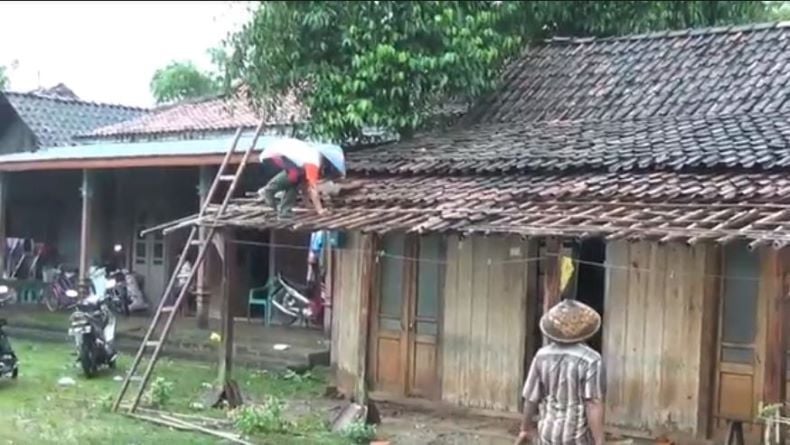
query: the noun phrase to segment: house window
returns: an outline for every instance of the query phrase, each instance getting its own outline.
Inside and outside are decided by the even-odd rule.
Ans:
[[[419,248],[419,258],[417,280],[416,323],[416,331],[418,335],[438,335],[438,321],[440,296],[443,288],[444,251],[444,244],[440,236],[420,237]]]
[[[721,361],[725,362],[752,365],[754,358],[754,345],[756,329],[756,323],[759,275],[760,262],[758,253],[748,250],[743,244],[735,244],[727,247],[725,251],[724,275],[722,310],[722,338]]]
[[[392,235],[384,238],[382,247],[385,254],[380,258],[381,266],[380,296],[379,313],[379,325],[382,330],[400,331],[403,308],[404,246],[404,237],[400,235]]]

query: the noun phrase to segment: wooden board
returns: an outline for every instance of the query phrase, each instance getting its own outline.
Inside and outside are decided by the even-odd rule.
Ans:
[[[652,435],[679,433],[690,436],[704,435],[700,425],[707,425],[709,413],[700,411],[700,401],[711,394],[703,391],[702,378],[710,379],[710,337],[715,339],[715,331],[706,326],[703,315],[712,302],[709,280],[705,276],[714,262],[708,261],[714,250],[706,246],[690,247],[672,244],[612,242],[607,245],[607,275],[604,318],[604,359],[607,366],[607,423],[621,429]]]
[[[362,282],[368,256],[363,253],[363,247],[370,245],[369,240],[365,240],[366,235],[355,233],[348,233],[346,245],[336,251],[337,259],[337,271],[334,282],[333,297],[335,308],[335,317],[333,321],[332,335],[331,360],[335,365],[334,374],[335,382],[340,392],[347,396],[351,396],[360,382],[365,380],[365,374],[360,374],[360,370],[365,368],[363,364],[365,357],[367,330],[359,321],[365,306],[366,288]]]
[[[522,262],[529,251],[527,242],[518,238],[474,237],[461,240],[451,236],[448,240],[447,254],[448,268],[445,283],[442,341],[442,400],[465,407],[515,412],[519,410],[527,329],[525,320],[528,268],[531,263]]]

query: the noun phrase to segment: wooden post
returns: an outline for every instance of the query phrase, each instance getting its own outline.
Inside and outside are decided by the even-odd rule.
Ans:
[[[232,370],[234,338],[234,320],[231,311],[231,294],[233,277],[235,268],[233,263],[236,257],[235,252],[236,246],[232,241],[232,232],[229,230],[222,230],[219,235],[222,241],[222,287],[220,307],[221,317],[221,344],[219,350],[219,374],[218,378],[220,386],[224,386],[231,380]]]
[[[207,269],[208,261],[204,260],[200,265],[197,273],[196,294],[196,311],[197,327],[200,329],[209,329],[209,309],[210,303],[206,280],[207,276]],[[208,166],[201,166],[199,173],[199,183],[198,187],[199,203],[199,207],[203,206],[208,196],[208,192],[211,184],[211,173]],[[199,229],[199,241],[205,242],[207,234],[207,229],[201,226]]]
[[[6,278],[6,263],[7,245],[6,241],[7,211],[7,173],[0,172],[0,278]]]
[[[374,250],[376,241],[372,235],[363,235],[360,243],[363,257],[359,285],[362,290],[358,323],[359,322],[360,335],[358,349],[356,382],[354,392],[354,398],[356,402],[361,405],[368,405],[367,376],[367,363],[369,315],[370,301],[374,280],[375,254]]]
[[[269,259],[268,272],[268,282],[273,284],[276,274],[276,249],[275,245],[276,241],[275,230],[270,228],[269,235],[269,243],[268,250]],[[276,287],[274,285],[270,285],[268,289],[265,319],[265,325],[268,326],[271,324],[273,307],[272,301]]]
[[[560,289],[560,263],[561,243],[559,239],[554,237],[546,238],[546,244],[544,264],[545,268],[543,288],[543,313],[545,313],[560,301],[561,294]]]
[[[81,239],[80,246],[80,262],[79,266],[80,280],[80,291],[83,296],[87,294],[87,281],[89,274],[89,260],[91,244],[91,221],[92,209],[94,176],[92,171],[84,169],[81,191],[82,201]]]
[[[790,249],[786,248],[778,252],[774,251],[769,254],[774,277],[774,291],[767,304],[766,319],[766,331],[764,368],[763,401],[764,405],[781,404],[786,400],[787,352],[790,329],[787,325],[788,307],[788,301],[790,289]]]
[[[324,312],[324,318],[323,322],[324,334],[328,339],[331,339],[332,312],[333,306],[334,280],[333,259],[334,253],[331,245],[332,233],[329,231],[325,241],[323,253],[324,259],[324,267],[326,272],[325,276],[324,285],[327,290],[327,295],[328,299]]]

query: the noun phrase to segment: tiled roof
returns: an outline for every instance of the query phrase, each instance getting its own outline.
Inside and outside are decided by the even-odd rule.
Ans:
[[[411,232],[512,233],[525,235],[604,236],[610,238],[697,241],[746,239],[756,244],[770,244],[780,247],[790,243],[790,179],[781,174],[748,173],[698,174],[669,172],[640,173],[559,175],[479,176],[438,178],[433,176],[355,178],[334,197],[324,197],[330,211],[321,217],[308,207],[297,210],[297,217],[290,221],[277,220],[272,211],[250,200],[241,199],[233,202],[223,217],[214,222],[211,215],[204,222],[254,228],[278,228],[296,230],[332,229],[384,233],[394,231]]]
[[[240,127],[254,128],[260,123],[260,115],[241,94],[230,97],[218,97],[181,103],[164,107],[140,118],[96,129],[82,136],[93,138],[121,138],[137,136],[153,136],[176,135],[184,133],[202,133],[232,131]],[[283,99],[273,115],[267,118],[269,125],[288,125],[305,121],[308,112],[298,101],[294,95],[288,95]]]
[[[790,23],[770,23],[744,26],[677,31],[603,39],[558,39],[528,48],[524,56],[512,64],[506,72],[501,89],[468,115],[475,122],[527,122],[539,120],[625,120],[664,116],[696,116],[740,113],[790,111],[790,91],[786,88],[790,80]]]
[[[73,137],[78,134],[87,132],[99,127],[135,118],[146,113],[145,109],[116,105],[98,103],[40,93],[3,92],[20,117],[36,136],[40,147],[50,147],[76,144]]]
[[[679,169],[725,167],[762,168],[790,167],[790,115],[769,114],[682,118],[658,118],[640,121],[558,121],[536,122],[521,125],[501,124],[485,124],[418,137],[411,140],[348,154],[349,169],[357,172],[458,174],[504,172],[512,173],[527,170],[561,170],[589,168],[614,171],[653,168]]]

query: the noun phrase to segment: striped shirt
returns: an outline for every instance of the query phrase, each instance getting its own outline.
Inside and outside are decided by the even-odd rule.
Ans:
[[[541,404],[541,417],[537,427],[541,444],[560,445],[586,445],[594,442],[586,417],[585,400],[598,399],[603,400],[605,395],[605,370],[599,353],[582,343],[567,345],[553,343],[541,348],[534,357],[523,390],[523,396],[528,402]]]

